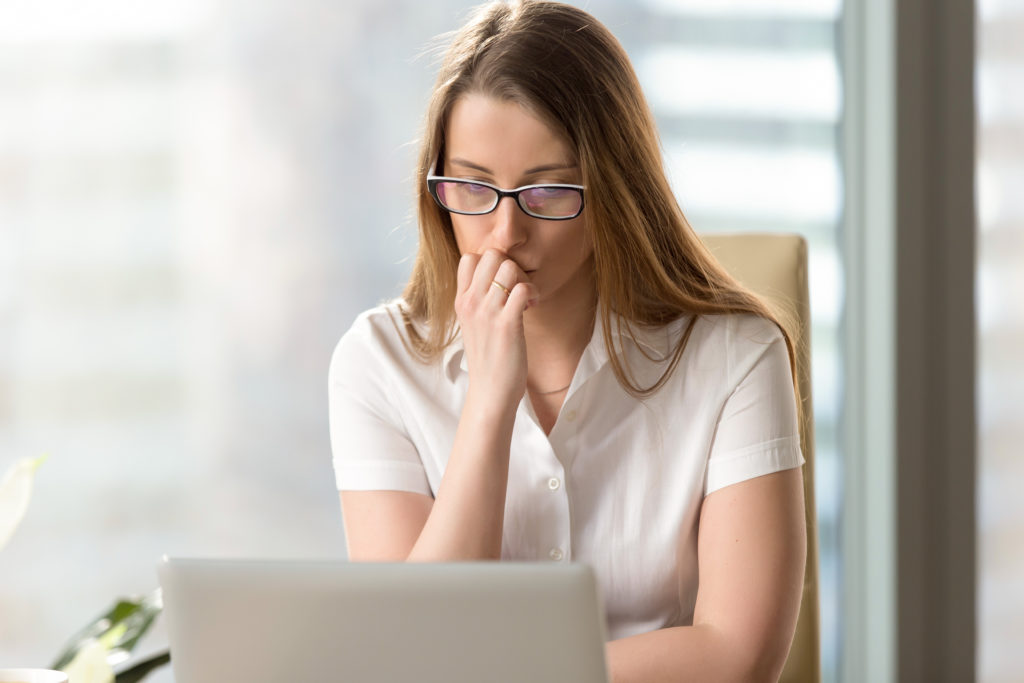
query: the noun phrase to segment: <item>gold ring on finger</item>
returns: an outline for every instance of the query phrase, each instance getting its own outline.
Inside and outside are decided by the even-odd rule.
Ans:
[[[498,288],[504,292],[507,298],[511,293],[509,289],[496,280],[492,280],[492,285]]]

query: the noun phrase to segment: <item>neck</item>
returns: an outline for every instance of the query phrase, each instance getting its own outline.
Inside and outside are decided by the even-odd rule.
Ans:
[[[583,351],[591,339],[596,314],[597,296],[590,282],[575,292],[563,292],[539,303],[528,310],[524,316],[524,332],[527,349],[528,365],[528,385],[533,391],[544,394],[566,386],[571,380]]]
[[[567,308],[547,308],[540,304],[531,308],[524,317],[524,333],[528,352],[531,362],[535,355],[547,355],[542,349],[559,350],[563,352],[578,348],[580,353],[591,338],[596,312],[596,297],[586,304]]]

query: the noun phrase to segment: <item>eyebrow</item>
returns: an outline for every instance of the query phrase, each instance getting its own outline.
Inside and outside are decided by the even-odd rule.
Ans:
[[[578,164],[556,163],[552,163],[539,166],[526,170],[523,175],[532,175],[538,173],[555,170],[565,170],[578,168]],[[452,158],[449,163],[455,164],[476,170],[491,175],[495,175],[492,170],[464,159],[458,158]]]

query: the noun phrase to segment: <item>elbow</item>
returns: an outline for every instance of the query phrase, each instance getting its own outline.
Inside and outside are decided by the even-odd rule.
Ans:
[[[781,676],[789,654],[790,640],[786,638],[785,642],[762,643],[760,647],[752,649],[747,658],[738,659],[742,670],[737,671],[734,680],[752,683],[777,683]]]
[[[778,683],[784,664],[776,664],[775,659],[769,657],[748,659],[736,657],[731,660],[730,665],[724,675],[717,679],[726,683]]]
[[[788,658],[791,638],[778,637],[767,639],[759,639],[747,633],[741,636],[737,634],[732,637],[724,636],[718,642],[719,646],[718,651],[721,655],[719,659],[723,664],[719,680],[738,683],[778,683]]]
[[[785,663],[785,656],[779,660],[772,658],[767,658],[761,661],[756,662],[742,678],[736,679],[739,680],[753,682],[776,683],[780,680]]]

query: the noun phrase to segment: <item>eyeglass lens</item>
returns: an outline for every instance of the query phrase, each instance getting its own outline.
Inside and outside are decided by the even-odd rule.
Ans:
[[[540,186],[522,191],[518,197],[519,204],[528,213],[538,216],[556,218],[574,216],[579,212],[582,199],[581,195],[576,189]],[[436,189],[437,194],[444,206],[454,211],[468,213],[486,213],[494,209],[497,203],[498,195],[494,189],[484,185],[467,182],[444,181],[438,183]]]

